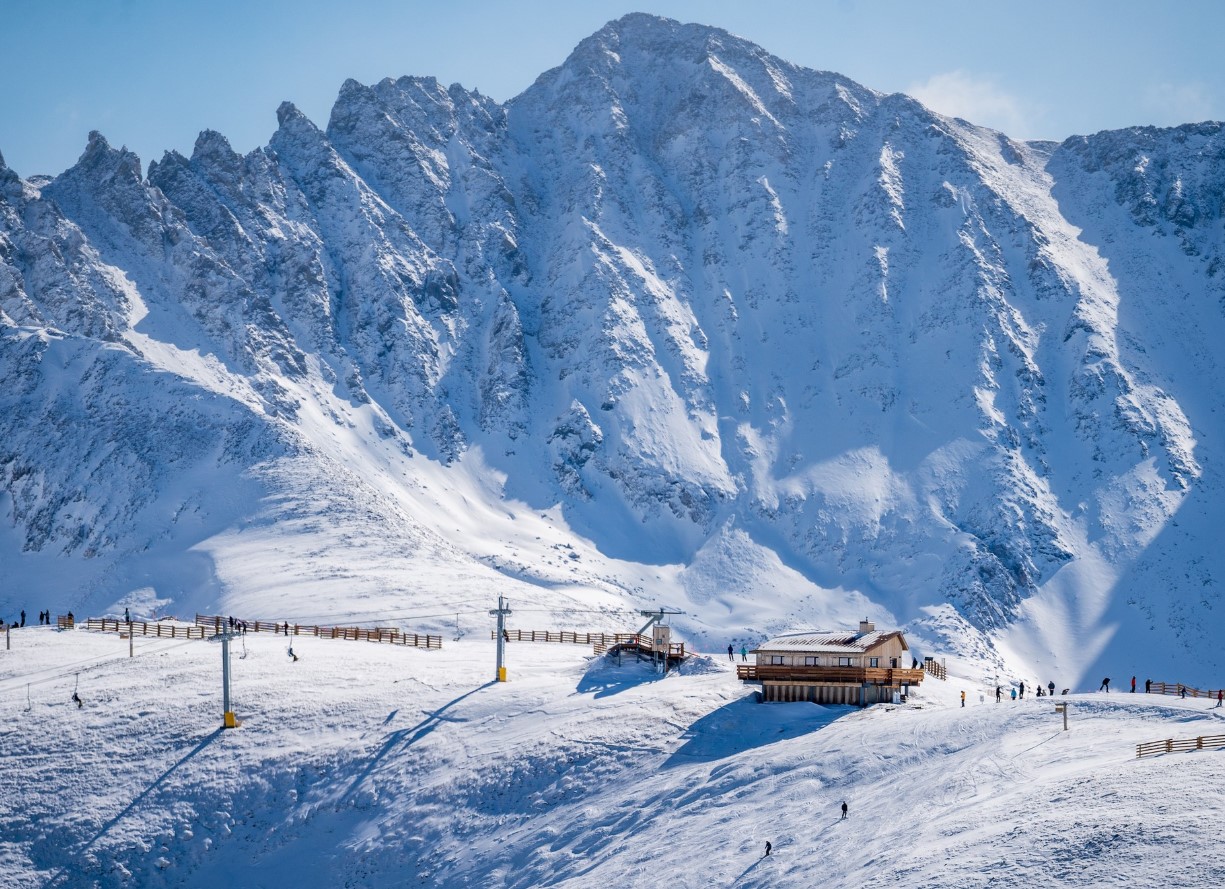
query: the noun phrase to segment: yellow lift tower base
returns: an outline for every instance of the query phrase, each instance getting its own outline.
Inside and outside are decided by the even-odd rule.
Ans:
[[[228,711],[224,713],[224,728],[236,728],[241,726],[241,722],[238,721],[234,713]]]
[[[507,667],[502,667],[498,669],[497,681],[502,682],[507,682]]]

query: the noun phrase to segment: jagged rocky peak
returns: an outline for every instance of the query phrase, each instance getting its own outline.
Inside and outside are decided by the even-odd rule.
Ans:
[[[286,100],[279,105],[276,112],[279,127],[283,129],[288,128],[308,128],[318,131],[318,127],[290,101]]]
[[[19,183],[20,180],[16,172],[8,168],[2,154],[0,154],[0,199],[4,198],[6,194],[15,183]]]
[[[194,166],[207,166],[236,172],[241,168],[242,156],[232,149],[230,142],[225,136],[215,130],[207,129],[198,134],[190,160]]]
[[[78,161],[68,172],[75,171],[78,176],[91,178],[97,181],[103,181],[117,175],[123,175],[138,183],[142,181],[142,165],[138,156],[125,147],[114,149],[99,131],[94,130],[89,133],[86,147]]]

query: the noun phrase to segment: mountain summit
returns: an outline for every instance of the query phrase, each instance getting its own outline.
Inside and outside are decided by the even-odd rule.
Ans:
[[[0,608],[107,610],[129,603],[188,614],[195,608],[252,616],[417,616],[427,623],[506,594],[553,625],[609,624],[625,609],[664,604],[687,611],[679,626],[699,642],[871,618],[906,626],[922,645],[1014,668],[1051,670],[1069,685],[1090,672],[1175,670],[1185,682],[1219,674],[1221,481],[1224,138],[1219,123],[1101,133],[1056,144],[1021,142],[829,74],[796,67],[725,31],[636,14],[609,24],[507,104],[426,77],[344,84],[325,130],[285,102],[270,145],[242,157],[218,133],[202,132],[190,159],[172,151],[148,167],[94,133],[78,164],[50,182],[23,182],[0,164],[0,550],[8,579]]]

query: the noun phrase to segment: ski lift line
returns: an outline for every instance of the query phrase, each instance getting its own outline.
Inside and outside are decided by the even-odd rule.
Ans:
[[[432,614],[397,614],[385,615],[368,614],[361,618],[341,621],[334,620],[328,616],[299,616],[292,619],[290,625],[306,626],[308,621],[326,621],[318,626],[335,627],[363,627],[373,622],[379,622],[433,619],[442,618],[451,618],[458,614],[480,614],[486,612],[486,608],[456,611],[453,609],[442,613]],[[286,622],[285,620],[267,621],[279,625]]]
[[[130,660],[127,655],[103,660],[91,659],[60,665],[9,677],[0,681],[0,695],[6,695],[14,689],[9,684],[16,682],[19,691],[21,684],[30,685],[50,683],[74,674],[93,670],[114,663]],[[151,651],[157,643],[142,645],[138,652],[145,653],[166,652],[199,640],[189,640],[174,643]],[[52,668],[61,672],[39,679],[30,678],[46,672]]]
[[[484,605],[484,600],[463,600],[461,601],[436,603],[441,607],[445,607],[450,609],[449,613],[453,614],[455,607],[472,607]],[[376,619],[382,616],[382,612],[366,612],[355,615],[350,611],[345,617],[351,619]],[[299,616],[297,620],[330,620],[334,615],[309,615],[307,616]]]
[[[605,609],[579,609],[559,607],[555,608],[518,608],[514,609],[516,613],[540,613],[563,614],[593,614],[616,615],[638,615],[642,612],[637,610]]]
[[[357,619],[335,620],[328,615],[298,616],[291,621],[291,625],[305,626],[307,621],[326,621],[319,626],[340,627],[364,626],[369,623],[450,618],[459,615],[485,614],[488,610],[486,606],[467,610],[450,610],[442,613],[422,614],[387,614],[369,613]],[[585,609],[557,607],[553,608],[516,608],[515,612],[528,613],[623,615],[634,616],[640,614],[640,610],[610,609]],[[482,603],[463,602],[458,604],[465,605]],[[285,623],[283,621],[268,621],[274,623]]]

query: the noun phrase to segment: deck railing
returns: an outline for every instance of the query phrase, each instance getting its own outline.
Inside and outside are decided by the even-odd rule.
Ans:
[[[926,672],[921,669],[871,667],[838,667],[737,664],[737,679],[749,681],[759,681],[764,680],[821,683],[867,683],[879,685],[900,686],[904,684],[919,685]]]

